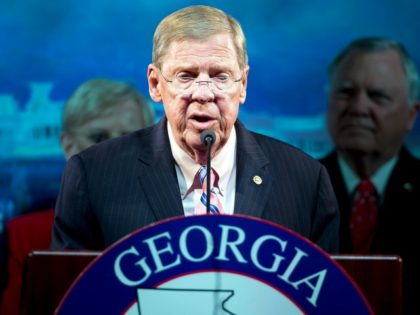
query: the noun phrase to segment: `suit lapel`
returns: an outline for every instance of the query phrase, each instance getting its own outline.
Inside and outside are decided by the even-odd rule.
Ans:
[[[326,167],[330,177],[331,182],[333,185],[334,191],[338,200],[340,204],[339,205],[343,214],[344,210],[347,217],[348,216],[352,206],[352,199],[349,195],[343,178],[341,170],[338,163],[338,156],[336,151],[331,153],[326,157],[319,161]]]
[[[329,174],[330,178],[338,203],[340,211],[340,250],[343,252],[349,252],[352,250],[350,229],[349,228],[351,213],[352,212],[353,196],[348,193],[342,174],[341,170],[338,163],[338,156],[336,151],[334,151],[328,155],[320,160],[320,161],[326,168]]]
[[[143,134],[140,144],[142,148],[139,155],[139,183],[157,220],[161,220],[184,214],[176,173],[174,166],[175,162],[172,155],[166,127],[167,120],[164,118],[146,134]],[[248,215],[261,218],[271,190],[272,182],[269,173],[269,162],[265,154],[249,131],[238,122],[235,126],[237,133],[237,172],[235,202],[234,213]]]
[[[263,211],[267,203],[269,195],[271,191],[272,181],[269,175],[269,162],[265,154],[249,131],[246,130],[241,123],[237,122],[235,126],[237,133],[237,170],[236,189],[234,213],[248,215],[258,217],[262,217]]]
[[[419,182],[418,177],[419,161],[410,153],[406,147],[402,147],[402,148],[399,154],[398,160],[391,174],[388,182],[386,188],[385,196],[393,200],[407,200],[411,194],[415,193],[420,187],[417,186]]]
[[[162,119],[159,124],[150,129],[150,133],[143,136],[141,143],[142,148],[138,159],[140,164],[139,181],[141,187],[157,220],[161,220],[184,214],[174,163],[166,128],[166,119]]]

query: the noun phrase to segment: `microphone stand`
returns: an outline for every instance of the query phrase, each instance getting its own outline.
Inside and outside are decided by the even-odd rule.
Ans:
[[[207,145],[207,158],[206,175],[206,179],[207,187],[206,192],[207,196],[206,201],[206,210],[207,214],[210,214],[210,202],[211,186],[210,188],[211,183],[210,178],[211,180],[211,147],[215,140],[216,136],[213,130],[204,130],[200,135],[201,142]]]
[[[207,214],[210,214],[210,200],[211,186],[210,188],[211,183],[210,178],[211,180],[211,146],[213,142],[212,139],[207,139],[211,137],[206,136],[208,137],[205,138],[207,145],[207,166],[206,171],[207,189],[206,208]]]

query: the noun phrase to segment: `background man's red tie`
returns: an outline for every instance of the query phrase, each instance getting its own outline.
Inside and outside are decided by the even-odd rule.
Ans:
[[[356,193],[353,204],[353,208],[350,221],[350,227],[352,242],[353,253],[360,254],[366,254],[370,251],[376,228],[377,220],[377,194],[374,186],[370,179],[366,178],[361,180],[356,189]]]

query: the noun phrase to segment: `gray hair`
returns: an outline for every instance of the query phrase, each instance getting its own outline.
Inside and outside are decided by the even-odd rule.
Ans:
[[[184,8],[173,13],[164,18],[159,24],[154,34],[152,61],[159,69],[162,65],[162,59],[165,55],[169,46],[172,42],[187,39],[195,39],[200,40],[208,38],[210,36],[223,33],[227,33],[231,35],[233,40],[237,56],[239,66],[243,69],[248,64],[248,60],[245,37],[242,29],[238,21],[231,16],[220,10],[209,6],[198,5]]]
[[[409,104],[413,104],[419,98],[419,76],[414,62],[408,53],[405,47],[400,43],[392,39],[384,37],[368,37],[366,38],[362,38],[355,40],[348,45],[337,55],[328,68],[328,72],[329,80],[332,81],[338,65],[344,58],[354,52],[360,52],[364,53],[379,52],[388,50],[392,50],[398,53],[406,76],[408,91],[408,100]]]
[[[141,117],[142,127],[148,127],[154,123],[154,112],[152,107],[145,97],[138,92],[133,86],[125,82],[99,78],[89,80],[85,82],[77,88],[64,105],[62,120],[62,131],[71,133],[75,127],[79,126],[99,116],[102,112],[123,102],[132,100],[138,106],[142,113]]]

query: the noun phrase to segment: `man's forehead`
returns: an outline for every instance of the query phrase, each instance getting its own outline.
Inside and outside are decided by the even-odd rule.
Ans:
[[[350,53],[345,57],[341,61],[337,66],[337,72],[343,71],[347,72],[352,71],[368,71],[372,72],[385,71],[391,71],[403,75],[405,74],[404,66],[400,56],[395,50],[387,49],[388,50],[370,51],[355,51]]]
[[[238,63],[238,56],[232,39],[230,35],[221,33],[223,34],[217,34],[206,39],[185,39],[172,41],[167,47],[162,59],[162,64],[172,65],[173,64],[191,67],[196,66],[200,66],[204,63],[216,65],[229,66],[234,65]]]
[[[167,70],[174,71],[182,71],[182,70],[195,72],[208,71],[210,72],[215,71],[234,71],[238,67],[236,62],[205,62],[201,63],[192,61],[190,62],[180,62],[176,63],[170,62],[165,62],[164,60],[162,69],[163,68]]]
[[[364,81],[354,80],[335,80],[334,83],[335,88],[342,89],[353,89],[360,88],[376,90],[386,90],[391,88],[392,87],[389,83],[388,81],[376,80],[368,80]]]

